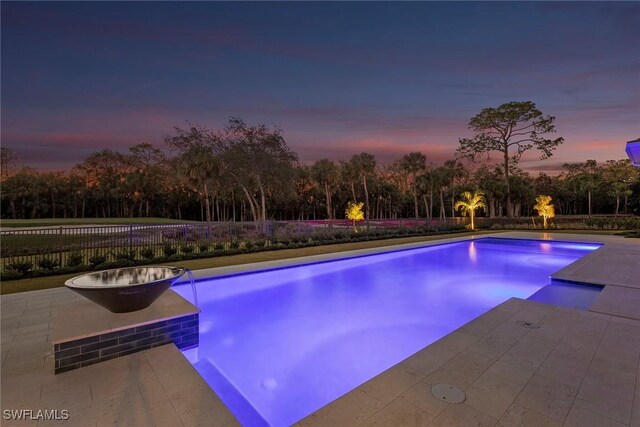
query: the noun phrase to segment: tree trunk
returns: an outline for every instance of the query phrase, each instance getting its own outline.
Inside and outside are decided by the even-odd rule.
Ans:
[[[367,230],[369,226],[370,215],[369,206],[369,195],[367,187],[366,175],[363,175],[363,183],[365,194],[366,215],[366,216]]]
[[[590,188],[588,190],[588,217],[591,218],[592,214],[592,192]]]
[[[412,188],[413,186],[414,205],[415,214],[415,218],[417,219],[419,218],[418,205],[418,201],[416,185],[415,181],[416,179],[414,175],[413,183]]]
[[[355,203],[357,202],[356,198],[355,187],[355,182],[353,181],[351,181],[351,190],[354,204]]]
[[[444,189],[441,188],[439,194],[440,192],[440,221],[443,222],[445,221],[446,217],[444,201]]]
[[[452,218],[455,218],[455,187],[452,181],[451,186],[451,195],[452,193],[451,208]]]
[[[259,221],[258,214],[251,198],[251,196],[246,188],[247,187],[242,186],[241,187],[247,198],[249,202],[250,207],[254,222],[255,221]]]
[[[508,150],[505,142],[504,159],[505,185],[506,185],[506,203],[507,217],[511,218],[513,216],[512,214],[511,197],[509,179],[509,161]]]
[[[496,216],[496,212],[495,199],[490,199],[489,202],[489,216],[490,218],[494,218]]]
[[[236,210],[235,193],[232,187],[231,193],[232,197],[232,208],[233,222],[237,221],[236,220]]]
[[[211,222],[211,214],[210,207],[209,192],[208,187],[206,182],[204,182],[203,185],[204,198],[205,204],[206,218],[206,222],[209,223]]]
[[[425,212],[428,220],[429,219],[430,220],[431,218],[429,212],[429,206],[426,195],[423,195],[423,200],[425,208]]]
[[[430,208],[429,214],[429,218],[432,219],[433,217],[433,205],[434,207],[433,200],[433,189],[434,188],[430,187],[429,198],[429,210]]]
[[[329,186],[327,181],[324,182],[325,190],[326,203],[327,213],[327,217],[329,229],[332,229],[332,206],[331,195],[329,190]]]
[[[266,221],[266,200],[265,193],[263,187],[261,183],[259,183],[259,186],[261,198],[261,217],[262,221]]]
[[[620,201],[620,197],[618,194],[616,197],[616,206],[615,215],[618,216],[619,212]]]

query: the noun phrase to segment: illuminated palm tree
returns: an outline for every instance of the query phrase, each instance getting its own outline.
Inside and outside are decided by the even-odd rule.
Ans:
[[[475,211],[478,209],[486,209],[486,205],[483,191],[477,190],[472,193],[468,191],[461,194],[462,200],[457,201],[454,206],[455,209],[461,209],[463,215],[469,214],[471,222],[470,225],[471,230],[474,230],[474,223]]]
[[[547,227],[547,220],[554,217],[555,215],[554,205],[550,203],[552,199],[551,196],[545,195],[540,195],[536,197],[536,203],[533,207],[538,213],[538,215],[543,217],[543,225],[546,230]]]

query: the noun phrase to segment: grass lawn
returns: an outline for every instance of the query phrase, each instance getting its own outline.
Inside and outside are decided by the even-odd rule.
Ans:
[[[21,219],[3,219],[0,223],[1,227],[33,227],[56,226],[81,225],[118,225],[141,224],[171,224],[200,223],[197,221],[192,221],[161,218],[65,218],[56,219],[50,218],[43,219],[31,219],[27,220]]]

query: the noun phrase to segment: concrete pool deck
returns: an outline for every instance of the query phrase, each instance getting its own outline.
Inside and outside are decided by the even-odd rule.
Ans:
[[[462,425],[515,425],[640,426],[640,306],[637,302],[640,289],[640,241],[612,236],[533,233],[499,233],[495,237],[562,240],[606,243],[603,247],[554,275],[567,280],[585,281],[607,285],[592,307],[596,312],[578,311],[512,298],[302,420],[298,425]],[[57,375],[53,374],[53,349],[51,344],[52,310],[72,303],[78,296],[63,288],[1,296],[2,409],[68,409],[70,418],[65,421],[3,421],[3,425],[48,425],[215,426],[238,425],[237,421],[176,348],[171,344]],[[200,277],[386,251],[469,239],[465,237],[375,249],[200,271]],[[451,383],[465,390],[468,399],[460,404],[447,404],[433,398],[429,390],[434,383]],[[516,324],[520,319],[540,325],[539,329],[528,329]]]

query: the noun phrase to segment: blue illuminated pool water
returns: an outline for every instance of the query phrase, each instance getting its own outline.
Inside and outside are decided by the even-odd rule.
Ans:
[[[208,280],[196,283],[200,310],[200,347],[185,351],[188,359],[244,425],[290,425],[511,297],[528,298],[550,282],[549,275],[597,248],[595,244],[485,238],[460,242]],[[175,290],[188,299],[192,299],[190,286],[176,286]]]

